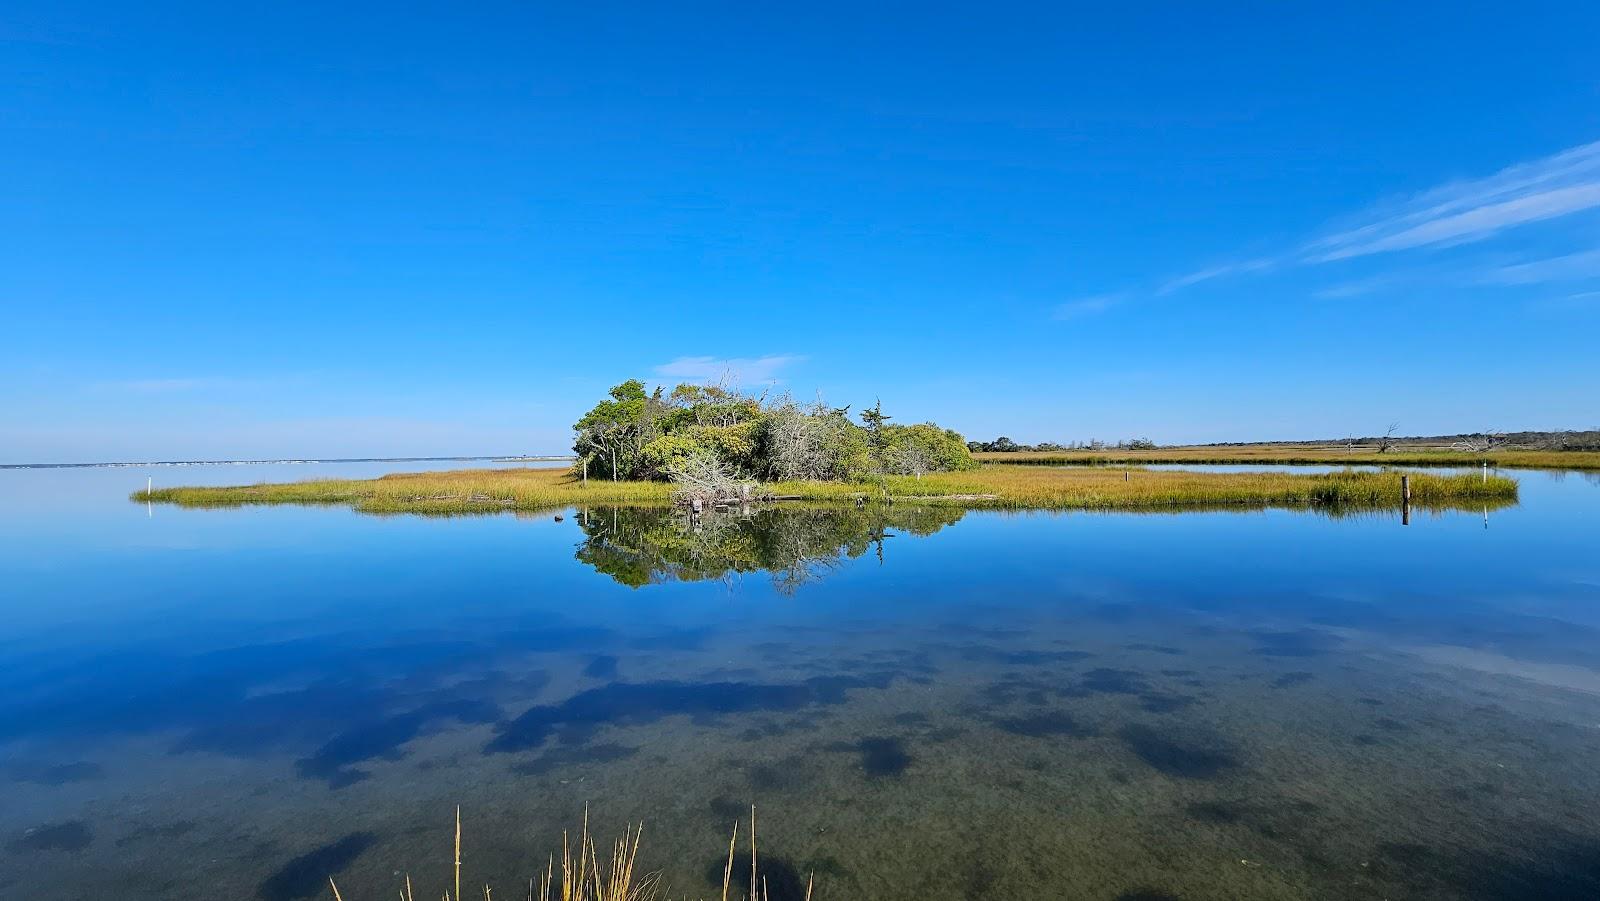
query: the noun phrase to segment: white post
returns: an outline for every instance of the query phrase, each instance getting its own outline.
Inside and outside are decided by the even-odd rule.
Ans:
[[[1487,462],[1485,461],[1482,463],[1483,483],[1486,484],[1487,480]]]

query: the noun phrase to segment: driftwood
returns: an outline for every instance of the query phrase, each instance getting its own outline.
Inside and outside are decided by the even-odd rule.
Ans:
[[[697,512],[706,508],[746,506],[768,496],[755,481],[741,477],[725,464],[711,454],[692,454],[668,467],[668,474],[675,486],[672,495],[673,502]]]

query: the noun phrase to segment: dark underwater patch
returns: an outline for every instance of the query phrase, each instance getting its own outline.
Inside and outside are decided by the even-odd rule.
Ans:
[[[413,711],[358,725],[330,739],[312,755],[296,762],[297,773],[304,778],[324,780],[333,788],[341,788],[368,778],[368,772],[352,768],[354,764],[373,759],[399,759],[401,746],[419,736],[431,725],[441,720],[453,720],[464,723],[488,723],[498,719],[499,709],[491,703],[473,701],[456,701],[426,705]]]
[[[618,657],[611,655],[597,655],[583,668],[583,675],[590,678],[605,680],[612,680],[616,678],[618,671]]]
[[[1244,809],[1238,804],[1222,801],[1193,802],[1185,807],[1187,815],[1199,821],[1219,825],[1233,824],[1238,822],[1244,817]]]
[[[1234,756],[1225,750],[1176,740],[1148,726],[1134,724],[1124,727],[1118,734],[1131,751],[1148,765],[1166,775],[1190,779],[1206,780],[1213,779],[1238,765]]]
[[[1276,657],[1306,657],[1319,656],[1330,652],[1337,646],[1340,640],[1327,633],[1315,630],[1300,630],[1289,632],[1267,632],[1255,633],[1254,637],[1259,645],[1253,650],[1257,655]]]
[[[1171,646],[1147,644],[1145,643],[1126,644],[1125,648],[1129,650],[1145,651],[1173,656],[1183,655],[1186,653],[1183,649]]]
[[[1009,733],[1034,738],[1064,737],[1073,738],[1087,738],[1096,734],[1094,730],[1081,724],[1069,714],[1061,711],[1054,711],[1016,717],[998,718],[992,721],[998,728]]]
[[[808,766],[809,761],[803,756],[791,756],[784,759],[755,763],[746,767],[746,774],[752,789],[758,793],[773,792],[788,792],[800,790],[811,784],[814,774]],[[856,750],[856,745],[844,745],[847,750]]]
[[[103,768],[96,764],[85,762],[72,763],[49,765],[20,765],[11,769],[11,777],[13,781],[52,786],[96,780],[104,776]]]
[[[806,897],[806,880],[786,858],[769,854],[760,857],[757,878],[759,894],[769,901],[803,901]],[[741,862],[736,856],[732,870],[730,894],[739,897],[752,897],[750,868],[748,858]],[[727,865],[727,857],[722,857],[713,861],[706,869],[707,883],[720,890],[723,883]]]
[[[969,862],[962,880],[963,886],[962,897],[968,901],[979,901],[988,897],[999,880],[999,874],[986,860],[979,858]]]
[[[719,795],[708,802],[709,809],[714,818],[725,824],[731,824],[742,821],[750,815],[750,806]]]
[[[970,645],[960,649],[960,654],[964,659],[972,661],[1000,663],[1011,666],[1035,666],[1052,663],[1072,663],[1091,657],[1092,653],[1075,650],[1048,651],[1040,650],[1008,650],[980,645]]]
[[[1499,849],[1472,850],[1453,848],[1447,850],[1410,842],[1382,842],[1374,848],[1373,867],[1375,875],[1403,884],[1417,894],[1441,895],[1475,901],[1523,901],[1528,898],[1543,901],[1590,901],[1600,897],[1600,844],[1588,837],[1558,832],[1538,832],[1518,836],[1515,843]]]
[[[198,824],[193,821],[184,820],[157,826],[144,826],[135,829],[116,841],[117,847],[123,847],[140,841],[157,839],[167,841],[172,840],[187,834],[197,828]]]
[[[902,775],[912,762],[912,758],[906,750],[902,740],[894,737],[869,737],[861,740],[857,746],[860,753],[861,766],[868,776],[876,778],[895,777]]]
[[[47,851],[64,851],[75,852],[87,847],[93,841],[93,834],[88,825],[82,819],[30,828],[8,842],[8,848],[14,852]]]
[[[627,759],[637,754],[639,748],[613,743],[604,743],[572,748],[564,747],[546,751],[537,759],[516,764],[511,769],[522,775],[543,775],[562,768],[588,764],[602,764]]]
[[[1316,677],[1312,672],[1298,671],[1284,674],[1271,681],[1272,688],[1286,688],[1311,681]]]
[[[327,892],[329,878],[343,871],[375,842],[375,835],[367,832],[356,832],[291,860],[260,884],[257,894],[262,901],[288,901],[322,895]]]
[[[988,705],[1002,705],[1020,702],[1036,705],[1047,703],[1047,698],[1052,695],[1060,696],[1067,693],[1059,686],[1049,681],[1028,678],[1009,674],[980,690],[980,695]]]
[[[485,746],[484,753],[512,752],[540,747],[558,726],[577,724],[645,724],[673,715],[688,715],[702,722],[717,722],[723,715],[764,711],[795,711],[811,705],[843,704],[850,690],[888,687],[895,678],[893,674],[873,674],[861,676],[819,676],[796,683],[770,684],[743,682],[695,682],[661,681],[641,683],[616,683],[579,693],[556,705],[538,705],[498,727],[499,735]]]
[[[1136,694],[1146,691],[1148,687],[1140,674],[1134,671],[1109,668],[1097,668],[1086,673],[1079,687],[1097,693]]]
[[[1140,705],[1142,709],[1154,713],[1168,713],[1181,710],[1198,702],[1193,696],[1155,693],[1148,693],[1140,696]]]

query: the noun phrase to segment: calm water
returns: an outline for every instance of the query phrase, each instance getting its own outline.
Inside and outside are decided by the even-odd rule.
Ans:
[[[757,803],[773,898],[795,898],[806,871],[817,873],[820,898],[925,899],[1600,898],[1600,483],[1578,475],[1521,472],[1522,504],[1500,511],[1331,518],[1304,512],[1018,515],[897,509],[886,517],[780,510],[691,530],[662,512],[599,509],[524,517],[376,518],[337,508],[151,509],[127,501],[143,470],[0,470],[0,896],[8,898],[321,898],[334,871],[347,899],[392,897],[404,870],[434,894],[448,883],[453,806],[463,806],[466,881],[515,895],[589,804],[598,833],[646,821],[642,865],[662,871],[676,895],[710,893],[733,818]],[[157,483],[231,483],[379,472],[374,465],[155,469]]]

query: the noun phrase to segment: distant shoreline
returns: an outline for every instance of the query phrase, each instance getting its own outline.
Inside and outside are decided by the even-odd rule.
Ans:
[[[545,462],[568,461],[576,459],[570,455],[493,455],[487,456],[392,457],[386,458],[369,457],[363,458],[292,458],[249,460],[193,460],[112,462],[0,464],[0,469],[114,468],[133,467],[171,467],[257,465],[300,465],[346,463],[469,462]]]

